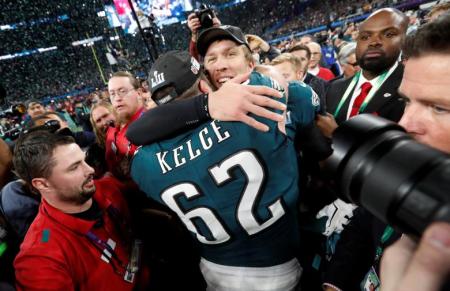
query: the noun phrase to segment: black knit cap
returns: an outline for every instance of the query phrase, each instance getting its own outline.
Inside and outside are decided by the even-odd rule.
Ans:
[[[148,78],[149,88],[152,95],[152,98],[158,105],[169,102],[181,95],[188,89],[194,85],[200,75],[201,67],[197,60],[191,56],[187,51],[169,51],[157,59],[150,70]],[[176,89],[168,95],[158,100],[153,99],[156,92],[168,86],[172,86]]]
[[[218,27],[212,27],[203,31],[199,36],[197,42],[197,49],[200,55],[204,57],[210,44],[217,40],[228,39],[242,45],[245,45],[251,50],[245,36],[239,27],[227,25],[223,25]]]

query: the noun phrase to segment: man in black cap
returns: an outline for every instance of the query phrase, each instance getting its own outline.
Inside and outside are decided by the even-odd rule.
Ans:
[[[219,88],[226,82],[240,74],[248,73],[252,71],[255,65],[249,44],[247,42],[245,36],[238,27],[227,25],[218,27],[214,27],[204,31],[198,38],[197,46],[199,54],[204,58],[204,63],[205,69],[211,82],[215,88]]]
[[[273,121],[265,121],[269,128],[268,132],[262,133],[242,123],[210,120],[172,138],[140,148],[132,159],[131,176],[141,189],[151,198],[169,207],[178,215],[197,241],[201,255],[200,267],[210,290],[294,290],[299,280],[301,269],[296,257],[298,244],[297,207],[298,188],[292,185],[297,185],[298,170],[292,141],[280,129],[281,125]],[[186,52],[169,52],[158,59],[152,67],[149,84],[153,100],[162,108],[171,104],[163,105],[175,99],[186,99],[211,90],[200,64]],[[130,126],[127,135],[133,141],[145,132],[149,111]],[[250,76],[249,83],[282,89],[276,82],[254,71]],[[257,121],[262,118],[253,116]]]
[[[229,56],[235,56],[239,52],[239,57],[234,59],[235,70],[227,72],[227,76],[218,76],[220,80],[212,76],[210,72],[206,72],[214,90],[207,93],[198,95],[194,98],[172,103],[167,106],[154,108],[146,115],[145,136],[136,137],[140,142],[129,135],[130,140],[136,145],[149,144],[172,135],[176,132],[184,129],[189,125],[197,125],[204,121],[215,119],[226,121],[241,121],[261,131],[267,131],[268,127],[263,120],[258,120],[248,113],[252,113],[274,121],[281,121],[284,117],[266,108],[281,110],[287,109],[285,105],[273,99],[265,96],[282,97],[278,91],[266,86],[250,86],[246,83],[254,66],[252,54],[244,35],[238,27],[230,26],[219,26],[205,30],[200,36],[197,44],[199,52],[202,56],[212,40],[223,38],[231,39],[233,43],[242,44],[245,50],[231,49]],[[159,75],[149,75],[149,83],[158,81]],[[242,62],[242,52],[245,56],[246,61]],[[230,81],[224,86],[224,81]],[[160,124],[166,124],[162,128]]]

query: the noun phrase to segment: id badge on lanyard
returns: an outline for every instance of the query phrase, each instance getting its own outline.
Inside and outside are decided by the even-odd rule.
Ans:
[[[380,291],[380,281],[378,276],[373,266],[367,274],[365,278],[362,282],[361,286],[360,286],[362,291]]]
[[[130,260],[127,266],[124,276],[124,280],[128,282],[133,283],[135,276],[139,270],[141,261],[140,260],[142,253],[142,249],[143,245],[141,240],[133,240],[133,244],[131,249]]]

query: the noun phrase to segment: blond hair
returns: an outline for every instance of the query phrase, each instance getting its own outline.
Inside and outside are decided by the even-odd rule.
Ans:
[[[106,132],[103,131],[98,128],[97,127],[93,118],[92,112],[97,108],[102,107],[107,109],[111,114],[115,115],[115,111],[113,109],[112,105],[109,101],[103,100],[93,105],[92,105],[90,109],[91,114],[90,115],[90,122],[92,126],[96,139],[96,142],[100,147],[105,148]]]
[[[301,71],[304,69],[301,67],[301,63],[300,61],[297,57],[290,53],[283,53],[271,61],[270,65],[276,65],[281,64],[287,62],[291,64],[293,67],[295,72],[296,71]]]
[[[110,81],[112,78],[119,77],[125,77],[129,79],[130,80],[130,84],[134,87],[133,88],[137,90],[137,89],[141,88],[141,85],[138,79],[135,78],[131,73],[124,71],[120,71],[116,72],[111,76]]]

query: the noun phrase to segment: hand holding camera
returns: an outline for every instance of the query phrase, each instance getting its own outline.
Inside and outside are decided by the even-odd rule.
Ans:
[[[206,29],[214,26],[218,26],[222,25],[215,13],[211,8],[206,5],[202,4],[199,9],[189,15],[188,18],[187,24],[191,32],[191,37],[194,42],[197,40],[198,34],[201,29]]]

